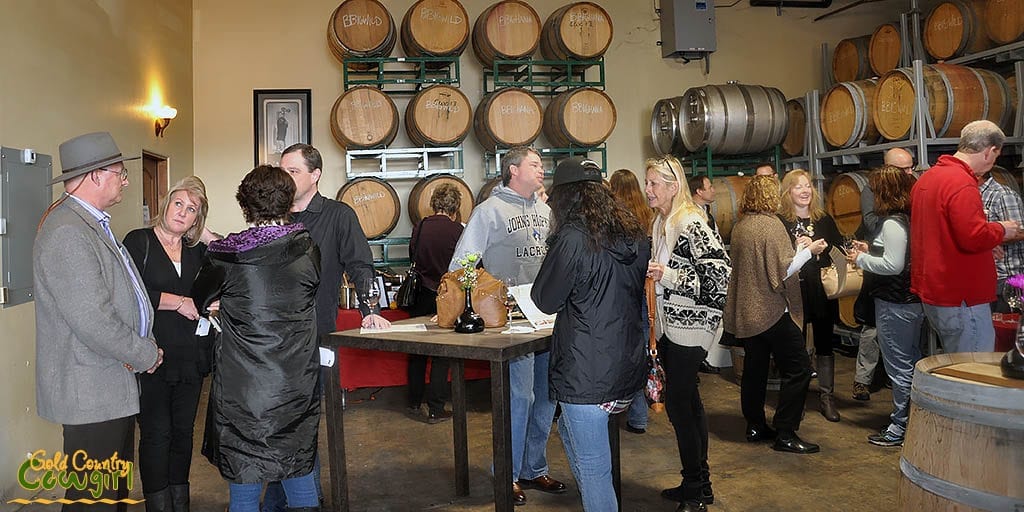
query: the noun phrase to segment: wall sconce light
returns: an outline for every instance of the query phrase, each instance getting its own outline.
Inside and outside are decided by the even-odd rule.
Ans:
[[[172,120],[176,117],[177,111],[176,109],[167,105],[160,107],[156,107],[153,111],[156,117],[155,124],[155,135],[158,137],[163,137],[163,133]]]

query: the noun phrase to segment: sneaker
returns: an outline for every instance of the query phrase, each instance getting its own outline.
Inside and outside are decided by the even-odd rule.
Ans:
[[[877,446],[890,447],[902,446],[904,441],[903,436],[897,436],[886,429],[877,434],[873,434],[868,436],[869,443]]]
[[[870,392],[868,386],[859,382],[855,382],[853,388],[853,399],[861,401],[870,401]]]

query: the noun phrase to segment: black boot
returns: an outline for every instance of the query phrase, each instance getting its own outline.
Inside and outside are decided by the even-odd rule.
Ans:
[[[825,356],[819,355],[816,357],[818,370],[819,396],[819,409],[822,415],[830,422],[836,422],[840,421],[840,415],[836,407],[834,399],[834,375],[835,361],[834,356]]]
[[[170,488],[165,488],[157,492],[144,494],[146,512],[172,512],[171,497],[171,493]]]
[[[173,512],[190,512],[190,502],[189,483],[183,484],[174,484],[169,486],[171,498],[171,503]]]

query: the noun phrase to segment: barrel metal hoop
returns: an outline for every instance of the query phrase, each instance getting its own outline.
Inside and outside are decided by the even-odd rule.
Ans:
[[[1019,431],[1024,430],[1020,415],[990,410],[970,409],[951,405],[947,402],[933,398],[939,396],[954,396],[959,398],[961,403],[996,409],[1004,409],[1007,403],[1023,403],[1019,401],[1014,402],[1014,395],[1007,396],[1008,389],[996,388],[987,390],[978,386],[971,386],[941,379],[942,387],[938,385],[940,379],[919,371],[914,380],[911,393],[911,402],[931,412],[942,416],[998,428]],[[998,394],[993,392],[986,393],[986,391],[998,391]]]
[[[753,139],[755,128],[755,122],[756,114],[753,103],[753,99],[749,88],[742,88],[740,89],[745,106],[746,120],[744,127],[743,144],[744,147],[749,148]],[[774,115],[771,119],[775,119]]]
[[[934,127],[936,132],[934,136],[939,137],[946,135],[952,121],[955,105],[955,101],[953,88],[945,72],[934,66],[933,69],[939,76],[944,83],[947,103],[947,109],[946,116],[941,129]]]
[[[859,84],[852,82],[847,84],[847,88],[851,93],[851,98],[854,99],[855,127],[850,140],[848,141],[849,147],[856,146],[858,142],[866,136],[867,132],[867,124],[866,116],[868,115],[866,94]],[[865,108],[859,110],[856,108],[857,103]]]
[[[984,491],[963,486],[959,484],[938,478],[921,470],[901,456],[900,461],[900,467],[903,475],[913,483],[925,491],[970,507],[983,510],[1024,511],[1024,499],[992,494]]]
[[[983,111],[980,119],[988,119],[989,117],[990,101],[988,88],[986,83],[978,70],[971,68],[967,68],[972,72],[979,83],[983,98]]]

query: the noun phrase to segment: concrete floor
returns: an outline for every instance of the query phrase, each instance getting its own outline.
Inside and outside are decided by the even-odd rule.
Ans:
[[[822,446],[820,454],[800,455],[773,452],[767,444],[748,444],[743,437],[745,424],[739,410],[739,389],[729,368],[720,375],[702,375],[701,391],[710,420],[710,461],[716,501],[709,511],[879,511],[896,509],[899,449],[870,446],[865,437],[887,425],[892,396],[887,388],[875,393],[867,403],[851,400],[854,359],[837,355],[837,389],[842,422],[831,424],[818,413],[816,395],[809,392],[801,436]],[[488,380],[467,383],[470,474],[470,497],[455,498],[451,422],[431,425],[414,421],[404,415],[404,387],[382,389],[370,400],[370,389],[350,393],[345,425],[351,511],[412,511],[417,510],[492,511],[491,448]],[[621,431],[622,489],[623,511],[674,511],[675,504],[659,498],[659,490],[678,484],[680,468],[672,428],[664,413],[652,413],[647,434],[637,435]],[[205,393],[197,421],[195,456],[192,469],[192,511],[197,512],[223,512],[228,502],[227,484],[199,452],[206,399]],[[553,428],[547,452],[552,476],[569,484],[570,491],[562,496],[527,490],[526,512],[582,510],[576,485],[569,470],[557,428]],[[322,422],[320,439],[325,482],[329,475],[324,448],[326,434]],[[769,404],[774,403],[776,393],[769,393]]]

